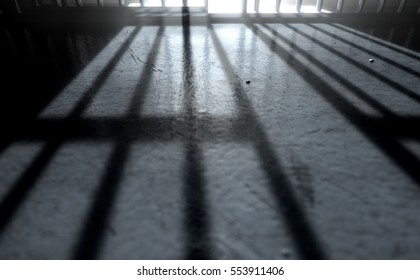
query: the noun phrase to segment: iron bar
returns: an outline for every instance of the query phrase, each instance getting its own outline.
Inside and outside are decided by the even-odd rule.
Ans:
[[[361,13],[363,10],[365,1],[363,0],[359,0],[359,2],[357,8],[356,13]]]
[[[19,4],[17,0],[14,0],[14,3],[16,8],[16,12],[20,14],[22,13],[22,9],[21,11]],[[37,0],[36,2],[38,2]]]
[[[323,4],[323,0],[317,0],[316,4],[316,8],[318,12],[321,12]]]
[[[34,8],[39,7],[40,7],[40,5],[39,0],[32,0],[31,3],[33,8],[36,7]],[[17,0],[13,1],[15,2],[16,6],[18,6]]]
[[[336,12],[339,13],[341,13],[344,5],[344,0],[338,0],[337,4],[337,8]]]
[[[398,8],[397,13],[402,13],[405,8],[407,1],[408,0],[401,0],[400,3],[399,7]]]
[[[278,14],[280,11],[281,0],[276,0],[275,10]]]
[[[296,11],[299,12],[300,12],[302,3],[302,0],[296,0]]]
[[[380,0],[377,11],[377,13],[382,13],[385,6],[386,0]]]

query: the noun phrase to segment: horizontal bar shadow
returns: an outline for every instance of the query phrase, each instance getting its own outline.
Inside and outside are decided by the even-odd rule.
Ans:
[[[325,100],[343,116],[347,120],[362,132],[365,137],[378,147],[387,156],[420,187],[420,173],[417,171],[420,164],[419,158],[399,143],[397,139],[384,128],[384,126],[377,127],[377,120],[364,114],[360,110],[347,100],[331,86],[312,71],[302,62],[295,60],[293,64],[289,64],[315,91],[315,92]],[[280,58],[286,62],[288,58],[288,51],[276,42],[274,38],[275,36],[287,44],[293,43],[285,38],[275,30],[266,25],[264,27],[271,32],[272,38],[261,32],[261,29],[254,25],[247,25],[252,31],[258,37]],[[299,52],[310,60],[313,64],[322,69],[324,67],[317,63],[315,59],[309,54],[296,46],[295,50]],[[387,120],[386,116],[383,120]],[[390,120],[394,120],[391,116]],[[417,125],[416,127],[412,129],[417,129]]]
[[[317,236],[310,223],[304,211],[298,201],[292,189],[292,185],[287,176],[284,172],[280,163],[264,129],[252,107],[252,103],[247,97],[239,79],[234,70],[226,53],[225,52],[219,39],[215,32],[214,28],[211,24],[209,27],[212,40],[220,61],[224,68],[226,76],[233,81],[231,84],[234,95],[236,107],[238,108],[240,118],[244,119],[250,126],[255,128],[254,136],[252,142],[258,156],[260,165],[270,183],[270,190],[276,200],[277,209],[286,222],[291,238],[294,242],[300,257],[304,259],[326,259],[326,254],[322,248]]]

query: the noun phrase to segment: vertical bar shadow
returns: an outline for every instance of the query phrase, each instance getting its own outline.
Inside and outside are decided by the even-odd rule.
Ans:
[[[18,209],[28,196],[33,186],[41,176],[44,171],[62,143],[62,141],[51,141],[33,160],[30,165],[11,188],[9,192],[4,197],[0,205],[0,236],[16,215]]]
[[[184,146],[186,155],[185,159],[184,174],[185,186],[184,190],[185,198],[185,213],[186,245],[185,259],[212,259],[211,244],[209,233],[209,219],[207,211],[208,206],[205,189],[205,179],[203,175],[203,160],[199,140],[196,136],[197,123],[196,96],[196,84],[194,75],[195,71],[193,63],[193,58],[191,42],[190,21],[189,7],[182,7],[182,14],[183,42],[183,62],[184,120],[183,124],[188,132],[184,140]]]
[[[313,24],[306,24],[310,27],[324,34],[340,41],[352,47],[364,52],[368,54],[376,57],[395,67],[400,69],[410,74],[419,78],[420,78],[420,73],[395,61],[376,52],[363,47],[359,45],[348,40],[342,38],[338,36]]]
[[[107,224],[108,218],[111,212],[115,199],[119,183],[120,183],[123,171],[129,152],[130,148],[128,143],[121,139],[116,144],[108,161],[102,181],[96,194],[95,195],[95,199],[87,216],[85,223],[81,232],[80,239],[73,252],[72,259],[95,259],[97,256],[104,238],[104,235]]]
[[[255,130],[250,139],[256,151],[261,167],[265,173],[270,183],[270,190],[276,200],[276,205],[279,212],[284,218],[292,240],[293,240],[301,258],[306,259],[325,259],[326,256],[316,235],[304,211],[301,207],[292,189],[291,183],[283,170],[280,162],[276,156],[276,152],[273,148],[252,106],[251,102],[247,97],[241,83],[240,79],[235,72],[225,52],[219,39],[216,34],[212,25],[209,28],[214,47],[225,70],[225,74],[232,80],[231,84],[234,95],[236,106],[240,114],[241,121],[246,123]]]
[[[302,55],[309,60],[320,67],[320,68],[346,88],[356,96],[368,104],[383,115],[389,117],[397,117],[394,112],[389,109],[384,105],[374,98],[367,94],[357,86],[351,82],[341,75],[336,72],[330,67],[323,63],[315,57],[308,54],[300,47],[290,41],[287,41],[291,44],[293,44],[293,50]],[[286,41],[285,37],[280,34],[276,33],[272,35]],[[270,46],[276,49],[276,44],[274,40],[271,40]],[[293,27],[292,29],[289,25],[285,24],[285,26],[295,31],[293,34],[297,34],[300,32],[296,32]],[[263,27],[268,28],[268,25],[262,24]],[[308,37],[312,41],[316,40]],[[286,54],[283,56],[286,57]],[[256,28],[254,25],[254,29]],[[258,31],[254,31],[254,33]]]
[[[381,74],[373,70],[352,58],[330,47],[324,43],[317,39],[306,34],[298,29],[294,27],[289,24],[285,24],[285,26],[297,33],[310,40],[321,47],[322,47],[337,56],[345,60],[349,63],[379,80],[402,93],[408,97],[420,103],[420,95],[413,91],[403,86]],[[263,26],[267,28],[267,24],[263,24]],[[347,80],[346,83],[350,83]]]
[[[325,100],[347,120],[357,128],[374,144],[386,155],[420,187],[420,174],[417,167],[420,166],[420,161],[413,153],[408,150],[391,136],[384,125],[378,126],[378,122],[366,115],[362,112],[326,82],[319,77],[314,72],[307,68],[305,64],[295,59],[294,64],[289,64],[315,91],[315,92]],[[264,27],[272,33],[273,39],[265,34],[256,26],[247,25],[252,31],[258,37],[280,58],[286,62],[288,58],[288,51],[274,41],[274,37],[279,38],[287,44],[291,44],[291,42],[269,26]],[[312,56],[295,46],[295,50],[299,52],[305,57],[309,58],[310,61],[319,68],[324,70],[323,65],[318,63]],[[392,116],[385,116],[385,120],[389,119],[392,120]]]
[[[141,28],[140,26],[137,26],[131,33],[129,37],[125,41],[124,43],[121,43],[121,46],[114,56],[110,60],[106,65],[102,72],[98,75],[91,87],[91,88],[84,92],[83,97],[77,104],[73,109],[69,115],[72,116],[77,116],[81,115],[84,110],[90,105],[93,99],[97,93],[101,88],[112,72],[113,68],[117,65],[118,62],[123,56],[127,51],[127,47],[131,44],[139,32]]]
[[[19,33],[21,32],[25,34],[26,43],[15,36],[8,38],[13,44],[15,54],[11,55],[11,59],[18,54],[20,58],[18,61],[12,61],[14,66],[8,65],[12,62],[8,61],[2,66],[10,68],[5,78],[18,87],[13,88],[14,93],[12,97],[8,97],[8,93],[3,96],[7,99],[1,101],[2,106],[1,115],[3,131],[8,131],[0,138],[0,154],[10,145],[14,142],[19,140],[20,133],[31,128],[35,118],[60,92],[71,80],[77,73],[77,70],[82,70],[84,66],[83,60],[70,62],[70,60],[75,59],[76,55],[70,49],[78,43],[72,40],[74,34],[68,31],[64,34],[60,33],[59,35],[49,29],[43,32],[37,29],[24,28],[22,32],[18,27],[13,33]],[[88,55],[87,63],[99,52],[106,43],[99,40]],[[20,73],[25,79],[25,83],[16,83],[15,78],[9,79],[19,70],[15,68],[27,69],[24,71],[31,71],[30,75],[26,74],[27,72]],[[63,68],[64,75],[58,75],[57,68]],[[36,89],[37,94],[24,95]],[[10,115],[17,115],[12,123],[10,120]],[[31,54],[32,59],[27,59],[23,54]],[[54,54],[54,50],[59,51],[58,60],[56,54]],[[67,37],[71,37],[68,42],[64,42]],[[23,47],[23,49],[17,48],[17,46]],[[78,51],[74,51],[79,55]],[[25,102],[21,101],[25,98]]]
[[[389,49],[396,52],[414,59],[418,59],[418,56],[414,54],[391,45],[393,43],[389,42],[388,44],[382,42],[378,39],[372,38],[373,35],[361,34],[358,32],[362,32],[357,30],[353,27],[344,27],[338,24],[332,24],[332,26],[340,30],[363,39],[366,40],[370,41],[376,44]],[[351,31],[346,28],[351,28],[355,31]]]
[[[134,136],[131,131],[124,131],[121,135],[117,135],[118,139],[109,158],[101,181],[80,233],[80,237],[73,249],[71,259],[94,259],[98,258],[105,236],[106,229],[118,194],[118,188],[121,182],[123,173],[130,151],[130,146]],[[148,91],[152,71],[157,51],[159,49],[164,27],[160,26],[148,55],[147,60],[144,67],[136,87],[129,107],[125,117],[127,121],[139,112],[143,103],[145,95]]]
[[[70,126],[67,130],[60,134],[56,134],[56,132],[52,130],[50,137],[44,141],[49,141],[37,157],[35,158],[13,186],[11,186],[10,190],[5,196],[0,205],[0,235],[2,233],[12,220],[20,206],[25,201],[31,190],[47,167],[62,144],[66,141],[66,137],[71,134],[71,132],[74,128]],[[79,117],[89,102],[87,101],[92,99],[101,85],[111,73],[114,66],[122,56],[125,50],[121,47],[111,60],[99,75],[96,81],[94,81],[95,89],[89,92],[85,92],[83,97],[76,106],[74,110],[63,121],[64,124],[69,119]],[[136,32],[133,32],[127,40],[129,42],[134,39]]]

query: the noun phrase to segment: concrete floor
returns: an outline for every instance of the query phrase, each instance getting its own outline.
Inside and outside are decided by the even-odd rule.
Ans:
[[[420,259],[420,86],[419,29],[414,26],[357,25],[338,23],[263,23],[195,24],[185,15],[178,24],[126,25],[102,28],[51,28],[3,24],[0,45],[3,65],[1,100],[0,185],[0,259],[6,259],[288,259]]]

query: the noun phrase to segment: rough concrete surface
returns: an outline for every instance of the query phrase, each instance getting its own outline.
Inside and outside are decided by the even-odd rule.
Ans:
[[[65,30],[11,26],[2,28],[2,56],[9,70],[2,78],[2,132],[0,154],[0,259],[174,259],[197,258],[228,259],[420,259],[420,139],[419,128],[420,108],[418,28],[406,27],[355,26],[337,23],[225,24],[191,25],[187,17],[177,25],[130,25],[99,30],[69,28]],[[405,35],[393,41],[392,33]]]

